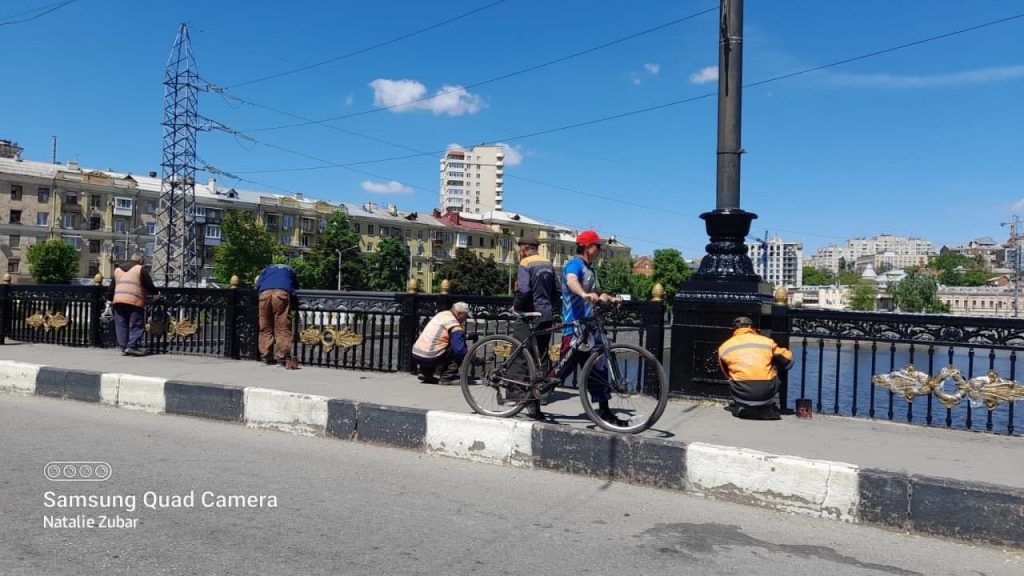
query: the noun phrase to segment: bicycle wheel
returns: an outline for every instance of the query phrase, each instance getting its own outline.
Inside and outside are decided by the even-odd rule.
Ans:
[[[532,356],[525,350],[521,350],[522,344],[511,336],[493,335],[482,338],[470,348],[460,367],[460,383],[464,397],[475,412],[484,415],[500,417],[510,417],[521,411],[526,404],[516,400],[516,396],[524,399],[529,393],[529,383],[534,380],[536,373],[536,366]]]
[[[638,433],[651,427],[661,416],[667,404],[669,388],[668,379],[662,366],[652,353],[635,345],[621,344],[610,344],[604,353],[591,356],[580,372],[580,399],[587,414],[595,424],[608,431],[630,433]],[[608,397],[609,407],[617,419],[625,421],[625,426],[603,420],[598,414],[598,403],[591,399],[594,393]],[[612,373],[608,368],[608,357],[614,358],[620,376],[617,381],[609,382]]]

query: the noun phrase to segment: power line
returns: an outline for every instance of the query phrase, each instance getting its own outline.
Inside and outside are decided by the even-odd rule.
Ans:
[[[29,22],[51,13],[77,1],[78,0],[68,0],[62,3],[50,6],[42,12],[30,17],[19,20],[0,22],[0,26],[19,24]],[[9,18],[31,13],[48,7],[41,7],[14,15],[8,17]]]
[[[1019,19],[1024,17],[1023,13],[923,39],[910,42],[790,73],[780,75],[751,83],[744,84],[745,88],[755,87],[807,74],[829,68],[935,41]],[[717,90],[696,96],[625,112],[523,134],[487,140],[493,142],[506,142],[531,138],[611,121],[668,108],[717,96]],[[319,170],[334,167],[345,167],[402,160],[422,156],[442,154],[447,150],[432,151],[370,160],[351,162],[340,165],[319,166],[260,170],[247,173],[291,172]],[[329,118],[316,123],[327,122]]]
[[[328,126],[326,122],[335,121],[383,111],[401,107],[438,98],[463,90],[468,90],[531,72],[588,54],[640,37],[653,33],[719,9],[717,6],[679,18],[664,23],[623,37],[564,56],[491,78],[448,90],[441,91],[436,94],[406,101],[401,103],[378,107],[338,116],[317,120],[307,120],[299,123],[244,130],[249,133],[278,130],[317,124]]]
[[[362,54],[418,35],[481,12],[505,2],[507,0],[497,0],[486,5],[448,19],[403,35],[335,57],[312,64],[254,79],[229,85],[228,88],[234,88],[275,79],[290,75]]]

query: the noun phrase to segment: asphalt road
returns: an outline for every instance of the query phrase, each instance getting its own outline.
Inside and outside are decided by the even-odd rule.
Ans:
[[[151,415],[52,399],[0,396],[0,575],[106,575],[507,574],[661,574],[914,575],[1019,575],[1024,573],[1024,554],[787,515],[680,494],[546,472],[490,466],[335,440],[305,438],[184,417]],[[111,466],[110,479],[100,482],[54,482],[44,476],[51,461],[103,461]],[[47,527],[46,522],[104,521],[135,526],[102,528]],[[219,496],[253,496],[244,507],[216,507]],[[84,502],[66,502],[70,496],[84,497]]]

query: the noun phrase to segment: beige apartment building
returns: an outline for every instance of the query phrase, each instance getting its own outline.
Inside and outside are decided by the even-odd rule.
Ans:
[[[502,209],[504,198],[504,152],[500,146],[489,146],[479,145],[467,150],[450,150],[440,161],[440,211],[445,212],[453,210],[473,214],[479,214]]]
[[[531,233],[542,238],[541,252],[561,268],[574,253],[576,231],[540,222],[523,215],[494,210],[478,213],[443,212],[421,213],[400,210],[394,205],[332,203],[303,197],[266,194],[224,187],[215,180],[196,184],[196,208],[190,216],[195,223],[204,284],[212,282],[214,254],[221,241],[221,222],[227,210],[248,211],[282,244],[288,257],[300,256],[314,247],[331,214],[344,211],[361,238],[360,250],[366,254],[375,251],[383,237],[397,237],[406,245],[410,255],[409,277],[425,292],[433,285],[435,268],[465,248],[512,270],[518,262],[515,239]],[[151,257],[156,248],[156,219],[161,183],[154,173],[143,176],[80,168],[76,163],[53,164],[0,157],[0,263],[17,283],[31,283],[27,258],[29,245],[57,237],[76,247],[81,254],[78,275],[84,283],[98,273],[109,278],[115,265],[134,252],[142,252]],[[630,255],[630,248],[610,237],[605,256]]]
[[[938,254],[930,241],[919,238],[905,237],[888,234],[883,234],[870,238],[856,238],[848,240],[841,246],[834,245],[824,246],[808,259],[808,265],[838,273],[842,263],[860,272],[869,264],[875,269],[890,268],[913,268],[926,265],[929,258]]]

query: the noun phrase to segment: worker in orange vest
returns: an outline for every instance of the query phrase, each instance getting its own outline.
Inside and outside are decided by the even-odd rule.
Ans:
[[[159,296],[149,273],[145,268],[145,257],[141,254],[134,254],[130,260],[123,263],[113,271],[113,279],[108,287],[107,298],[112,304],[117,342],[124,356],[142,356],[146,354],[138,347],[144,331],[146,295]]]
[[[754,329],[752,319],[742,315],[733,321],[734,334],[719,347],[718,355],[722,371],[730,381],[730,390],[736,406],[734,413],[739,418],[762,420],[780,420],[780,414],[776,398],[781,384],[775,368],[789,369],[793,362],[792,352],[778,345],[771,339],[761,335]]]

